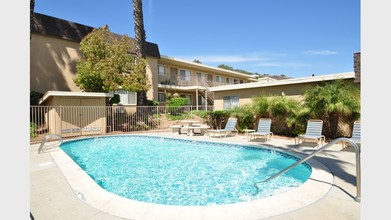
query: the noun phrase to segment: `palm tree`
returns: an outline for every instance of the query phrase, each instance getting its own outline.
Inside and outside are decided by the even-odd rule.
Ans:
[[[337,137],[339,124],[341,121],[349,124],[353,124],[353,121],[359,119],[360,115],[360,93],[359,88],[350,81],[340,79],[330,82],[326,82],[323,86],[319,85],[313,87],[307,90],[304,95],[305,97],[305,104],[310,111],[310,116],[322,119],[325,123],[325,132],[329,137],[333,139]]]
[[[133,16],[134,20],[135,42],[135,50],[137,57],[145,59],[146,57],[146,36],[144,28],[143,15],[142,4],[142,0],[133,0]],[[146,91],[142,91],[137,93],[137,105],[140,106],[144,106],[147,104],[147,100]]]
[[[33,23],[34,10],[35,4],[35,0],[30,0],[30,41],[31,39],[31,32],[32,28],[34,21]]]
[[[286,97],[287,96],[273,96],[269,101],[269,105],[268,110],[271,116],[274,120],[275,128],[278,127],[281,129],[279,132],[286,135],[292,135],[295,133],[297,122],[297,118],[301,108],[301,104],[298,100]]]
[[[262,117],[270,117],[269,106],[270,104],[268,98],[264,95],[259,95],[261,96],[256,96],[252,98],[252,108],[254,116],[255,116],[254,121],[256,122]]]

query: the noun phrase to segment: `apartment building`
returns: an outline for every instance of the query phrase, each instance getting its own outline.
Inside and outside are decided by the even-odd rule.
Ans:
[[[82,39],[95,28],[38,13],[35,13],[32,27],[31,28],[32,33],[30,47],[30,90],[45,93],[48,91],[62,91],[81,92],[80,88],[72,81],[76,74],[76,65],[78,61],[83,58],[82,54],[79,49],[79,45]],[[165,105],[169,96],[187,97],[189,105],[193,105],[197,108],[214,104],[213,93],[208,88],[224,85],[247,83],[257,81],[254,76],[183,60],[167,56],[161,55],[157,43],[147,42],[147,65],[146,74],[149,78],[151,83],[151,88],[147,93],[147,99],[158,101],[161,105]],[[114,92],[120,95],[121,104],[125,105],[136,105],[136,95],[132,92],[119,90]]]

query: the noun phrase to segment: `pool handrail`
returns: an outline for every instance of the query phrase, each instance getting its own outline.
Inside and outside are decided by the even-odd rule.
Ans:
[[[38,149],[38,152],[41,153],[42,149],[43,148],[45,143],[51,138],[56,138],[60,139],[58,145],[62,145],[61,144],[63,141],[62,137],[60,135],[54,134],[49,134],[45,135],[45,136],[42,141],[41,144]],[[50,146],[52,146],[51,144]]]
[[[291,165],[270,177],[262,181],[256,182],[255,185],[258,194],[259,189],[257,185],[258,183],[262,183],[267,182],[279,176],[295,167],[304,162],[315,156],[317,154],[323,151],[333,145],[339,142],[348,142],[352,144],[355,150],[356,156],[356,182],[357,194],[355,198],[353,199],[357,202],[361,202],[361,177],[360,156],[360,150],[356,142],[348,138],[339,138],[334,140],[333,140],[301,160]]]

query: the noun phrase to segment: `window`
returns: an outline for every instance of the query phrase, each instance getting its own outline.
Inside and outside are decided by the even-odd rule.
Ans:
[[[159,92],[158,95],[158,102],[166,102],[166,94],[164,93]]]
[[[207,74],[203,73],[197,72],[197,78],[200,82],[202,80],[205,81],[206,80]]]
[[[232,108],[235,107],[239,106],[239,96],[224,96],[223,99],[223,110],[227,110]]]
[[[127,105],[136,105],[136,92],[121,90],[123,89],[119,89],[113,94],[118,94],[120,97],[120,104]]]
[[[198,85],[205,85],[203,86],[207,85],[206,81],[207,75],[208,74],[204,73],[197,72],[197,81]]]
[[[158,75],[165,75],[166,71],[165,72],[166,67],[162,65],[158,65]]]
[[[221,76],[216,76],[215,79],[216,82],[220,82],[221,83],[223,81]]]
[[[180,70],[180,80],[187,81],[191,81],[191,72],[188,70]]]
[[[213,75],[209,74],[207,74],[207,81],[210,83],[214,82],[213,81]]]
[[[229,78],[227,76],[226,80],[226,83],[229,84],[233,84],[233,78]]]

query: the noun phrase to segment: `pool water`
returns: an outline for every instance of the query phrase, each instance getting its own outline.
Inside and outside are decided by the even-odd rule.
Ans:
[[[299,158],[286,153],[268,148],[259,148],[239,145],[175,139],[137,135],[123,135],[117,136],[90,138],[65,142],[61,145],[61,149],[66,153],[100,186],[106,190],[120,196],[135,200],[152,203],[171,205],[196,206],[219,204],[228,204],[249,201],[274,195],[299,186],[307,180],[311,174],[311,167],[305,163],[298,166],[269,182],[258,184],[259,189],[258,193],[254,183],[265,179],[299,160]]]

